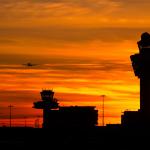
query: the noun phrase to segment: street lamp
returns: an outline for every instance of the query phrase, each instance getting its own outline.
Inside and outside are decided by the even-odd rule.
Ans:
[[[10,110],[10,115],[9,113],[10,119],[10,127],[11,129],[11,124],[12,114],[11,110],[12,112],[12,107],[15,107],[11,105],[8,106]]]
[[[27,127],[27,123],[26,119],[27,117],[26,116],[24,117],[25,129]]]

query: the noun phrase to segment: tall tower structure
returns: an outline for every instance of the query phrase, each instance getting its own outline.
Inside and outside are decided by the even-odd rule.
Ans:
[[[43,127],[45,127],[47,123],[48,117],[49,112],[53,109],[55,109],[59,108],[59,103],[58,105],[57,99],[54,98],[54,92],[51,90],[43,90],[40,92],[41,96],[41,101],[35,102],[34,101],[34,105],[33,107],[37,109],[43,109]]]
[[[140,80],[140,111],[142,116],[148,120],[150,119],[150,34],[146,32],[141,35],[141,39],[138,43],[139,51],[139,53],[135,54],[130,56],[132,63],[133,69],[136,77],[137,76]]]
[[[141,40],[137,42],[139,50],[139,53],[135,54],[130,56],[132,62],[132,66],[134,71],[135,76],[137,76],[140,80],[140,109],[137,111],[125,111],[123,115],[121,117],[121,123],[123,126],[144,127],[148,127],[150,124],[150,34],[146,32],[141,35]]]

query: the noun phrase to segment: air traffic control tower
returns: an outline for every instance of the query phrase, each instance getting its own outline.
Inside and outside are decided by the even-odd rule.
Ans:
[[[54,98],[54,92],[51,90],[43,90],[39,93],[41,94],[41,99],[43,100],[35,102],[34,101],[34,105],[33,107],[37,109],[43,109],[43,127],[45,127],[48,119],[48,115],[51,110],[53,109],[57,109],[59,108],[59,104],[57,100],[57,99]]]
[[[150,118],[150,34],[149,34],[146,32],[141,35],[141,40],[138,42],[139,52],[138,54],[132,55],[131,56],[132,65],[134,70],[135,76],[137,76],[140,80],[140,110],[144,115],[145,116]]]
[[[122,116],[122,124],[125,125],[140,125],[140,126],[150,125],[150,34],[146,32],[141,35],[141,40],[137,42],[139,50],[139,53],[135,54],[130,56],[132,62],[132,66],[134,71],[135,76],[137,76],[140,80],[140,109],[137,111],[125,111],[123,115]]]
[[[43,90],[40,92],[41,96],[41,100],[36,102],[34,102],[34,106],[33,107],[37,109],[42,109],[43,111],[43,128],[64,128],[84,127],[82,128],[89,127],[93,127],[97,125],[98,121],[98,110],[95,109],[95,106],[59,106],[58,100],[55,98],[54,97],[54,92],[51,90]]]

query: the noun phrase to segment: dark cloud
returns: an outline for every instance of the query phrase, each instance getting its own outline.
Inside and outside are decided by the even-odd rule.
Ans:
[[[11,103],[11,102],[16,103],[16,101],[18,105],[23,104],[28,104],[32,105],[32,104],[31,102],[35,100],[40,98],[40,94],[38,92],[34,91],[19,91],[11,90],[7,89],[9,90],[0,90],[0,97],[4,99],[0,102]]]
[[[48,44],[48,42],[53,43],[57,42],[58,44],[63,43],[63,45],[65,41],[66,43],[71,42],[77,42],[77,43],[90,41],[94,41],[113,42],[121,42],[127,40],[133,40],[137,39],[137,35],[141,34],[141,33],[146,31],[149,32],[150,30],[150,28],[115,28],[87,27],[83,28],[79,27],[64,27],[56,26],[58,27],[52,26],[51,27],[39,28],[0,28],[0,36],[6,38],[7,37],[11,38],[7,41],[14,41],[14,39],[18,41],[20,40],[21,43],[25,42],[25,41],[29,43],[33,41],[32,39],[34,39],[34,43],[36,44],[40,43],[39,41],[41,40]]]
[[[44,70],[66,71],[75,72],[79,72],[96,71],[130,71],[131,69],[131,67],[129,63],[123,62],[119,60],[101,59],[96,60],[88,58],[83,58],[65,57],[67,58],[61,57],[53,57],[50,59],[47,57],[45,57],[41,58],[40,56],[20,55],[16,55],[4,54],[6,55],[2,55],[1,54],[2,58],[0,62],[1,63],[0,67],[0,70],[4,70],[11,69],[11,71],[14,70],[14,71],[18,69],[18,70],[31,69],[22,65],[24,63],[28,60],[27,59],[31,58],[31,61],[33,61],[33,63],[38,63],[40,64],[36,66],[31,68],[32,69],[37,70],[41,69]],[[19,74],[18,72],[15,74]],[[11,72],[6,72],[9,73]]]
[[[45,55],[41,57],[41,55],[32,54],[34,55],[26,54],[19,54],[11,53],[12,52],[8,53],[10,54],[0,53],[0,64],[2,64],[5,66],[0,66],[4,68],[2,69],[9,67],[9,68],[14,67],[14,70],[16,66],[11,66],[12,63],[12,65],[17,65],[17,69],[18,67],[20,70],[20,66],[22,69],[22,64],[24,64],[28,62],[30,62],[35,63],[40,65],[36,67],[44,67],[41,65],[50,64],[67,64],[78,63],[82,64],[86,63],[90,61],[90,62],[93,61],[89,58],[77,57],[71,56],[73,57],[69,56],[71,57],[64,56],[66,57],[62,56],[49,56],[49,55],[47,56]],[[10,65],[10,66],[6,66],[9,65]]]
[[[138,0],[125,0],[127,1],[121,0],[110,0],[116,2],[127,3],[129,6],[132,2],[133,3],[136,5],[138,3],[142,3],[140,4],[146,3],[150,3],[150,1],[148,0],[142,0],[144,1]]]
[[[15,2],[19,2],[19,0],[0,0],[0,3],[8,3]]]
[[[125,63],[114,60],[101,60],[97,61],[97,63],[92,63],[91,61],[91,64],[79,64],[81,63],[75,64],[64,64],[54,65],[50,65],[49,68],[53,70],[59,70],[76,72],[80,72],[84,73],[83,72],[91,71],[95,72],[93,71],[108,71],[106,72],[111,71],[129,71],[131,70],[130,65]]]
[[[9,45],[13,44],[16,44],[18,42],[14,40],[4,39],[0,39],[0,44],[3,44],[1,45],[6,44],[11,44]]]

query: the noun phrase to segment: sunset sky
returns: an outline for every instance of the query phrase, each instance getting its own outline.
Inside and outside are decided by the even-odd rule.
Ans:
[[[124,110],[135,110],[139,109],[139,80],[135,77],[131,66],[130,55],[138,52],[137,42],[140,38],[141,32],[150,31],[150,0],[59,0],[0,0],[0,120],[0,126],[5,124],[9,116],[9,110],[8,105],[14,105],[13,112],[14,123],[26,117],[29,119],[35,118],[43,113],[32,108],[33,102],[40,100],[40,91],[43,89],[54,89],[55,95],[59,100],[60,105],[89,105],[96,106],[99,111],[99,124],[101,124],[102,100],[101,95],[105,94],[105,123],[120,123],[120,116]],[[29,68],[22,65],[28,62],[38,64],[37,66]]]

